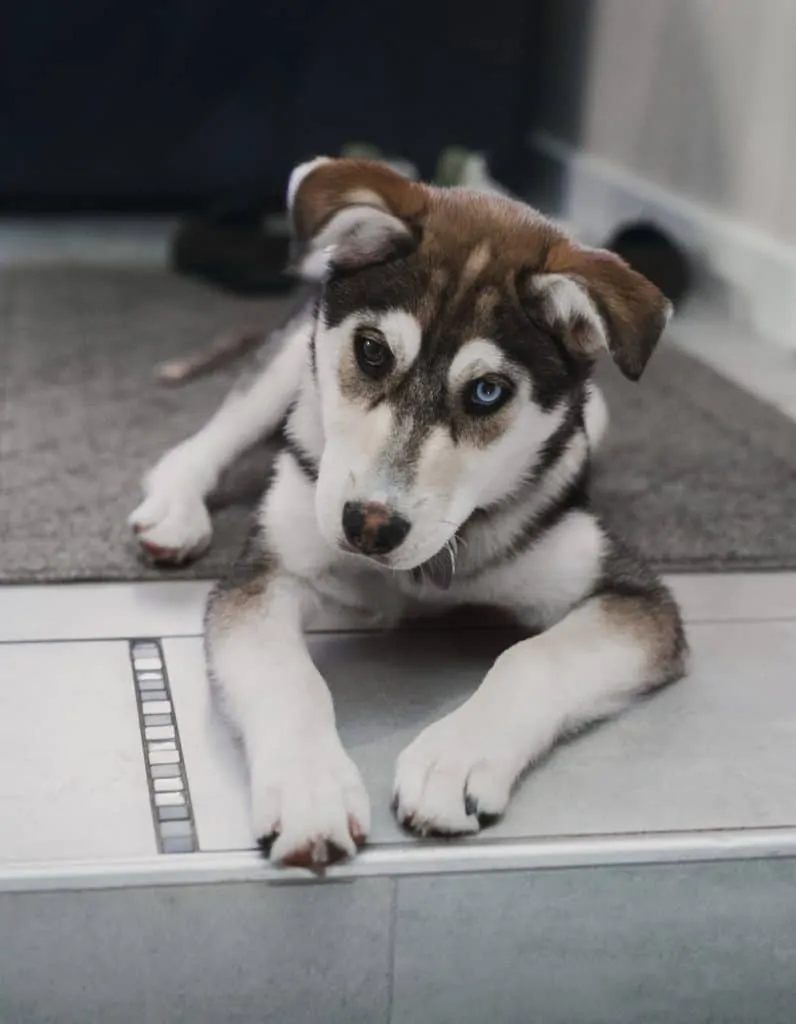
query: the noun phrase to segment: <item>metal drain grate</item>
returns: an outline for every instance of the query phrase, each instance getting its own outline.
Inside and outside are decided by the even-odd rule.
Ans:
[[[162,853],[187,853],[197,851],[198,845],[189,789],[162,647],[158,639],[137,639],[130,641],[130,652],[154,823],[159,847]]]

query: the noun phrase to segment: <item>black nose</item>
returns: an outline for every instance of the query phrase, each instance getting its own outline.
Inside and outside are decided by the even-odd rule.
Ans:
[[[347,502],[343,508],[342,523],[345,536],[351,545],[365,554],[387,554],[396,548],[403,542],[410,530],[410,523],[401,516],[393,513],[385,506],[376,502],[361,503]]]

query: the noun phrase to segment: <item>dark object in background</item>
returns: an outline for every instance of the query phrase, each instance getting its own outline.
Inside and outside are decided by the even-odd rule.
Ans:
[[[427,178],[441,147],[452,140],[500,159],[500,179],[512,186],[508,171],[519,158],[534,109],[523,84],[535,62],[539,15],[530,0],[493,0],[488,4],[463,5],[452,0],[406,0],[400,7],[377,0],[332,4],[311,0],[161,0],[157,3],[123,4],[99,0],[44,0],[33,5],[4,4],[0,51],[4,86],[0,106],[0,207],[18,212],[89,209],[175,212],[200,211],[221,196],[281,195],[291,167],[321,153],[336,153],[347,140],[361,138],[412,161]]]
[[[605,244],[605,248],[617,254],[633,268],[654,283],[672,303],[676,309],[687,296],[693,284],[693,275],[690,261],[685,251],[666,233],[652,222],[637,222],[620,227]]]
[[[239,295],[281,294],[291,290],[296,280],[286,273],[289,257],[289,234],[284,218],[284,206],[281,198],[270,201],[243,201],[219,206],[203,215],[186,218],[178,228],[172,241],[171,260],[173,269],[182,274],[202,278]]]

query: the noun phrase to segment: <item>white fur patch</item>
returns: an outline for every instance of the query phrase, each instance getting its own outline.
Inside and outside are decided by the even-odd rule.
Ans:
[[[178,563],[200,554],[211,541],[211,524],[204,500],[216,484],[223,470],[256,441],[271,434],[279,424],[296,393],[307,358],[307,344],[311,330],[311,319],[298,321],[290,335],[272,339],[270,343],[282,346],[265,371],[245,390],[233,390],[211,419],[194,435],[168,451],[147,475],[144,485],[145,498],[128,519],[141,545],[161,561]]]
[[[366,410],[361,403],[348,401],[340,392],[338,374],[341,357],[352,348],[355,329],[362,324],[381,330],[394,356],[398,372],[408,371],[420,350],[421,332],[416,318],[404,310],[392,309],[382,313],[372,312],[366,309],[328,330],[321,329],[316,346],[325,436],[316,496],[316,507],[322,534],[330,545],[340,544],[342,524],[342,508],[346,501],[379,502],[411,516],[411,509],[406,508],[406,498],[396,481],[390,477],[383,457],[394,441],[395,425],[392,409],[386,401],[374,409]]]
[[[452,361],[449,372],[449,387],[454,390],[466,379],[471,379],[489,373],[498,373],[505,364],[505,356],[499,347],[493,342],[487,339],[473,339],[463,344]]]
[[[382,331],[395,358],[399,372],[404,372],[409,369],[416,359],[420,350],[422,338],[422,329],[417,319],[411,313],[398,309],[393,309],[386,312],[377,314],[372,321],[366,314],[361,318],[367,322],[372,323]]]
[[[243,738],[250,772],[252,821],[255,839],[277,836],[271,851],[271,860],[325,864],[334,848],[352,856],[369,829],[370,814],[368,797],[357,768],[345,752],[336,732],[332,702],[327,686],[310,658],[300,630],[309,594],[306,585],[285,577],[272,580],[259,605],[243,607],[232,623],[215,629],[211,619],[210,642],[211,660],[226,712]]]
[[[556,622],[591,589],[598,578],[604,555],[606,542],[600,526],[591,514],[577,510],[567,514],[535,544],[509,561],[482,576],[473,586],[471,592],[505,607],[510,607],[531,627],[548,626]]]
[[[409,229],[400,219],[376,207],[369,205],[350,205],[340,210],[326,223],[312,240],[310,252],[302,258],[300,267],[301,275],[310,280],[321,280],[333,264],[338,263],[349,266],[363,266],[379,258],[393,239],[403,236],[409,237]]]
[[[297,269],[303,279],[312,282],[318,282],[323,281],[329,271],[332,262],[333,248],[330,246],[324,249],[310,249],[301,259]]]
[[[590,446],[593,452],[599,447],[607,430],[609,422],[609,411],[602,391],[596,383],[591,382],[588,387],[587,397],[584,409],[584,417],[585,427]]]
[[[292,209],[299,188],[308,175],[319,167],[325,164],[332,162],[331,158],[324,156],[320,156],[298,165],[292,172],[289,178],[286,198],[286,202],[288,210]]]
[[[388,446],[393,433],[393,414],[386,402],[367,412],[357,409],[350,410],[342,402],[336,416],[333,437],[326,443],[321,461],[315,497],[315,509],[320,530],[329,545],[337,546],[342,540],[342,511],[346,501],[370,502],[375,501],[397,510],[401,509],[401,495],[381,465],[381,456]]]
[[[519,407],[514,421],[501,437],[484,450],[471,452],[470,476],[477,478],[472,482],[478,488],[474,504],[480,507],[486,507],[516,491],[525,478],[524,471],[532,462],[544,444],[561,424],[566,413],[565,405],[548,410],[544,410],[525,396],[520,396],[516,401]]]
[[[589,341],[588,352],[595,353],[608,348],[608,342],[605,326],[596,308],[584,287],[571,277],[563,274],[546,274],[533,277],[533,283],[537,292],[543,300],[547,315],[555,322],[567,324],[577,319],[585,321],[589,326]]]
[[[513,784],[523,770],[546,752],[564,734],[621,709],[639,689],[649,671],[643,646],[637,643],[631,631],[620,632],[603,611],[599,599],[592,599],[544,634],[514,645],[499,657],[475,694],[460,708],[424,730],[402,753],[397,761],[395,788],[399,819],[408,821],[416,831],[475,832],[480,828],[478,814],[499,815],[506,809]]]
[[[462,569],[466,572],[468,565],[483,565],[506,550],[506,546],[520,538],[529,521],[549,507],[580,472],[588,456],[588,442],[583,433],[576,433],[555,464],[522,502],[510,504],[504,509],[494,509],[485,524],[473,524],[467,534],[467,547],[461,551]],[[462,598],[472,601],[493,601],[499,604],[522,603],[522,593],[527,590],[526,573],[541,571],[541,565],[529,571],[525,560],[532,555],[528,553],[518,555],[508,563],[502,561],[496,569],[479,576],[472,584],[461,582],[465,591]],[[602,537],[596,535],[588,559],[574,563],[578,572],[583,571],[588,582],[594,569],[594,560],[602,549]],[[558,581],[554,573],[553,580],[561,583],[562,600],[566,600],[571,592],[572,582],[566,573]],[[533,557],[543,555],[547,541],[547,536],[533,550]],[[540,600],[549,601],[548,589],[542,578]],[[574,545],[578,534],[577,530],[569,536]],[[534,583],[533,595],[537,595],[537,587]],[[521,567],[515,572],[514,565]]]
[[[277,460],[274,479],[259,513],[259,517],[272,546],[279,552],[281,561],[287,572],[309,580],[325,570],[332,560],[333,552],[320,534],[316,512],[316,489],[290,455],[282,454]]]

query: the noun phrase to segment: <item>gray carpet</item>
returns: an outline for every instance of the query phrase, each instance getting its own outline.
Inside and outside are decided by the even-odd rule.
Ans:
[[[239,549],[266,454],[255,452],[225,481],[218,497],[213,548],[196,566],[164,574],[140,562],[124,521],[139,499],[139,476],[163,450],[202,425],[240,369],[232,368],[174,391],[152,382],[152,365],[205,343],[217,330],[240,324],[273,322],[281,303],[236,300],[199,285],[156,272],[55,268],[5,270],[0,280],[0,582],[210,577],[222,570]],[[614,527],[660,566],[670,571],[796,567],[796,425],[671,347],[662,346],[640,385],[628,385],[614,372],[602,372],[613,423],[596,475],[597,500]]]

